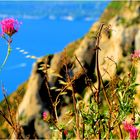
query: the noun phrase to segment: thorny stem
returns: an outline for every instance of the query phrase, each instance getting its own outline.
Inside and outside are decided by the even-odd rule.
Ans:
[[[10,108],[9,103],[6,96],[6,92],[3,85],[2,86],[2,91],[7,105],[10,118],[11,122],[11,123],[14,127],[14,123],[12,117],[12,113]]]
[[[68,87],[72,85],[70,84],[73,84],[75,80],[76,79],[71,79],[71,83],[69,83],[62,89],[61,90],[57,96],[54,104],[54,108],[56,116],[57,121],[58,120],[57,111],[57,106],[59,102],[58,100],[61,95],[61,93],[65,91],[65,89],[66,91]]]
[[[57,111],[57,107],[58,101],[55,105],[54,103],[54,111],[56,118],[56,119],[58,123],[58,118]]]
[[[84,135],[85,129],[85,125],[83,120],[82,126],[83,124],[82,129],[83,127],[82,134],[82,139],[86,138],[85,137]]]
[[[99,33],[98,31],[95,47],[96,51],[96,66],[97,74],[98,84],[97,97],[96,98],[98,104],[99,102],[99,94],[100,90],[101,76],[99,66],[99,48],[100,50],[99,45],[101,34],[103,27],[105,24],[104,23],[102,24],[101,25],[99,29]]]
[[[7,105],[10,118],[10,121],[4,112],[0,110],[0,114],[5,120],[12,128],[14,130],[15,136],[17,139],[20,139],[18,138],[23,139],[23,137],[21,133],[21,131],[19,127],[17,129],[17,125],[19,124],[14,124],[13,118],[12,117],[12,113],[10,107],[10,105],[8,101],[6,96],[6,92],[3,85],[2,84],[2,89],[5,100]]]
[[[74,83],[75,79],[72,80],[71,78],[71,83],[69,83],[62,89],[61,90],[56,98],[55,102],[58,102],[59,97],[63,91],[64,92],[71,84],[72,83]]]
[[[101,82],[103,89],[103,93],[108,105],[109,109],[111,110],[110,102],[109,101],[107,97],[105,89],[103,84],[103,80],[101,76]]]
[[[47,73],[46,71],[45,78],[45,83],[48,91],[48,95],[50,100],[52,112],[52,115],[55,122],[59,121],[57,120],[59,119],[55,116],[58,116],[54,113],[56,113],[53,102],[52,97],[50,91],[49,83],[48,80]],[[46,69],[47,71],[47,68]]]
[[[118,69],[118,66],[116,62],[111,58],[107,56],[107,58],[111,61],[116,65],[116,69]]]
[[[62,132],[62,129],[59,128],[56,123],[52,122],[57,129],[61,132]]]
[[[85,70],[85,68],[84,68],[79,60],[75,54],[75,57],[77,61],[83,70],[86,77],[88,86],[89,86],[91,91],[92,91],[92,92],[94,96],[94,92],[92,88],[92,84],[91,81],[88,76]],[[97,89],[93,84],[93,86],[97,91]]]
[[[73,85],[71,81],[71,80],[67,66],[67,65],[65,62],[66,73],[68,80],[68,81],[71,85],[72,89],[72,95],[74,108],[75,112],[76,126],[76,139],[80,139],[80,135],[79,126],[79,116],[78,111],[76,107],[76,99],[74,90]]]
[[[112,111],[112,107],[110,110],[108,122],[108,135],[107,139],[110,139],[111,126],[111,121]]]
[[[9,120],[4,113],[0,110],[0,114],[7,122],[15,131],[15,127],[14,129],[13,125]]]
[[[105,24],[103,23],[102,23],[99,28],[99,30],[96,37],[95,52],[96,50],[96,67],[97,75],[98,87],[96,95],[96,101],[98,105],[98,112],[99,110],[99,103],[100,105],[99,100],[99,95],[101,86],[102,84],[103,89],[103,93],[108,104],[109,108],[110,109],[111,109],[109,101],[107,97],[106,92],[104,87],[103,82],[100,71],[99,64],[99,49],[100,51],[99,45],[102,31]],[[101,139],[101,133],[99,129],[99,139]],[[100,128],[100,120],[98,124],[99,126]]]
[[[10,42],[8,42],[8,48],[6,56],[1,66],[0,67],[0,72],[1,72],[4,66],[5,65],[8,58],[11,52]]]
[[[120,139],[123,139],[123,136],[122,131],[120,125],[121,124],[118,124],[120,135]]]
[[[96,95],[96,101],[98,105],[98,112],[99,110],[99,96],[101,81],[101,76],[99,66],[99,48],[100,50],[99,45],[101,34],[103,27],[105,24],[104,23],[102,24],[101,25],[99,29],[99,33],[98,31],[95,47],[96,55],[96,67],[97,73],[98,87]],[[99,129],[98,135],[99,134],[98,136],[100,136],[97,138],[101,139],[101,133]],[[98,123],[100,129],[100,120]]]
[[[100,84],[102,84],[103,90],[104,95],[110,109],[110,104],[108,99],[106,95],[106,92],[104,87],[102,78],[99,67],[99,49],[100,51],[99,45],[102,31],[105,24],[103,23],[102,23],[99,28],[99,32],[98,32],[95,46],[96,54],[96,66],[97,74],[98,84],[97,97],[97,101],[99,104],[99,96],[100,88]]]
[[[12,128],[15,134],[17,140],[18,139],[23,139],[23,137],[20,132],[19,130],[18,132],[18,130],[11,122],[6,116],[5,113],[0,110],[0,114],[5,120]]]

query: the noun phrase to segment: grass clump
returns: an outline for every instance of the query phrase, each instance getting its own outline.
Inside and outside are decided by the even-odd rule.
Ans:
[[[108,6],[105,10],[103,14],[104,15],[102,15],[100,20],[103,22],[107,22],[106,23],[115,16],[119,14],[122,9],[123,7],[124,9],[124,5],[125,6],[127,2],[125,1],[114,1],[110,2]]]

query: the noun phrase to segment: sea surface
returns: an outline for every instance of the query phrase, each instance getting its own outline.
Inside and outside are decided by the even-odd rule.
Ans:
[[[97,21],[109,3],[108,1],[78,2],[66,2],[62,1],[52,2],[51,1],[39,2],[32,1],[30,2],[26,1],[26,2],[22,1],[22,2],[17,1],[15,2],[0,2],[0,20],[7,17],[13,17],[22,23],[18,32],[12,36],[13,41],[11,45],[12,49],[11,53],[3,69],[0,73],[0,100],[4,99],[3,98],[2,89],[2,85],[4,85],[8,95],[17,89],[19,85],[27,80],[31,74],[32,66],[36,59],[45,55],[57,53],[63,50],[69,43],[74,41],[84,36],[88,32],[91,27],[93,23]],[[7,45],[5,41],[0,37],[0,63],[1,65],[6,55],[7,49]]]

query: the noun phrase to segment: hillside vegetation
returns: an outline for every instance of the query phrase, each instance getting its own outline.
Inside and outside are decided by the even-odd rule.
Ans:
[[[14,128],[15,136],[4,118],[0,117],[1,122],[0,127],[0,137],[5,138],[9,137],[16,138],[26,138],[71,139],[123,139],[129,137],[135,139],[140,137],[139,131],[140,123],[139,115],[140,107],[139,103],[140,97],[140,88],[139,84],[140,70],[138,66],[139,62],[139,55],[132,55],[135,50],[140,50],[140,2],[124,1],[113,1],[108,6],[97,23],[93,24],[88,33],[76,41],[69,44],[61,53],[45,56],[37,60],[33,67],[32,73],[28,81],[21,85],[16,92],[12,93],[8,98],[11,111],[14,114],[10,115],[8,109],[7,102],[3,101],[1,103],[1,109],[9,116],[9,121],[12,116],[15,127]],[[135,130],[135,134],[131,135],[133,130]],[[14,102],[18,100],[18,104]]]

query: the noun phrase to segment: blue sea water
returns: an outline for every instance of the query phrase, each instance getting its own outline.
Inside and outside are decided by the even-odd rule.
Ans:
[[[18,32],[13,35],[13,41],[11,45],[12,51],[8,59],[6,64],[3,69],[0,73],[0,80],[6,89],[8,94],[12,93],[18,86],[29,78],[32,69],[32,65],[36,60],[31,58],[30,56],[41,57],[45,55],[59,52],[63,50],[63,48],[71,42],[76,40],[84,36],[88,31],[94,22],[97,21],[100,16],[110,1],[104,2],[99,2],[94,1],[93,3],[89,2],[82,3],[81,6],[79,2],[75,4],[75,3],[70,2],[66,4],[65,2],[56,2],[58,3],[45,2],[45,4],[40,2],[37,3],[33,2],[22,2],[22,4],[18,2],[14,3],[10,2],[6,2],[0,3],[0,19],[3,19],[5,17],[14,17],[23,23],[22,24]],[[0,46],[1,50],[0,57],[0,64],[2,64],[6,54],[7,49],[7,45],[5,41],[0,37]],[[4,99],[3,98],[2,90],[0,88],[0,100]],[[32,7],[37,10],[31,12]],[[80,7],[79,14],[76,10]],[[5,8],[9,7],[6,12]],[[48,6],[45,10],[45,5]],[[84,11],[80,13],[81,12],[80,11]]]

